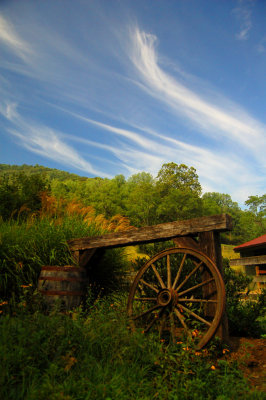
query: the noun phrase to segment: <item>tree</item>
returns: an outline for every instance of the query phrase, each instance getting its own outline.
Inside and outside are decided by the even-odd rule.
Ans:
[[[249,206],[250,212],[254,213],[254,223],[256,227],[257,235],[254,237],[259,236],[265,234],[266,230],[266,194],[265,194],[261,196],[249,196],[248,200],[244,203]]]
[[[178,165],[172,162],[163,165],[158,174],[156,183],[157,195],[160,199],[156,213],[158,222],[163,222],[172,221],[180,219],[186,219],[195,217],[201,215],[201,201],[200,196],[201,192],[201,188],[195,168],[191,167],[190,168],[183,164]]]
[[[221,213],[231,212],[240,210],[240,207],[239,207],[237,202],[233,202],[231,197],[229,194],[225,194],[216,192],[206,192],[202,197],[202,199],[210,204],[216,204],[219,208]]]
[[[199,196],[201,193],[201,186],[198,179],[198,176],[194,167],[188,167],[184,164],[179,165],[173,162],[164,164],[158,173],[157,178],[158,185],[163,189],[167,191],[171,188],[175,189],[188,190],[195,193]]]
[[[41,200],[40,196],[41,192],[49,190],[49,185],[44,175],[38,174],[28,175],[24,173],[20,173],[8,176],[1,177],[0,188],[0,212],[3,219],[6,220],[12,216],[16,216],[21,209],[22,205],[26,210],[26,208],[31,211],[36,211],[40,209],[41,205]]]
[[[144,172],[137,174],[133,175],[128,179],[127,184],[126,214],[130,219],[131,223],[136,226],[152,225],[156,223],[156,210],[159,198],[156,195],[155,182],[151,174]]]
[[[0,185],[0,214],[4,221],[5,220],[6,220],[11,216],[12,212],[18,208],[18,203],[17,188],[16,186],[11,184],[8,179],[6,175],[1,178]]]
[[[193,218],[201,215],[202,202],[200,198],[197,194],[192,192],[188,190],[183,190],[179,189],[171,188],[168,193],[160,197],[158,206],[156,210],[157,222],[160,223]]]
[[[260,197],[256,195],[257,196],[249,196],[248,200],[245,203],[249,208],[255,215],[265,217],[266,215],[266,194],[265,194],[261,196]]]

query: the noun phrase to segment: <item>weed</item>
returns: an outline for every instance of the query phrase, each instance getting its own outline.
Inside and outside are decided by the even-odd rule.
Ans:
[[[88,309],[77,309],[67,314],[52,313],[48,316],[38,311],[28,312],[26,308],[22,314],[18,313],[15,317],[8,315],[2,316],[0,320],[0,364],[2,365],[0,377],[0,398],[4,400],[14,399],[50,399],[54,400],[99,399],[161,399],[183,400],[202,399],[263,399],[261,392],[251,392],[236,363],[230,363],[224,360],[217,363],[210,355],[214,350],[196,351],[186,343],[170,344],[159,342],[151,335],[146,336],[139,331],[132,333],[127,327],[127,321],[125,317],[126,296],[113,295],[110,297],[100,298],[94,303],[88,302]]]

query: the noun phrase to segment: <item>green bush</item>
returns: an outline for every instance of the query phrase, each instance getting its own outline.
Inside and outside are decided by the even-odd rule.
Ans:
[[[0,285],[0,300],[13,299],[16,303],[23,294],[23,286],[31,284],[34,288],[36,287],[40,271],[43,265],[69,265],[74,263],[70,252],[67,245],[67,240],[80,237],[89,236],[97,236],[105,232],[93,223],[88,225],[80,215],[69,215],[59,219],[46,217],[44,218],[36,218],[21,222],[16,221],[0,222],[0,272],[1,276]],[[125,261],[123,257],[123,251],[121,249],[107,252],[101,260],[100,272],[93,274],[91,281],[96,289],[104,287],[106,291],[117,289],[119,282],[125,268]]]
[[[133,334],[129,331],[125,317],[125,297],[112,296],[88,305],[86,313],[78,309],[66,315],[55,313],[46,316],[39,312],[29,313],[26,308],[17,308],[15,316],[5,315],[0,318],[0,396],[2,400],[20,399],[35,400],[70,400],[93,399],[146,400],[155,399],[190,400],[263,399],[263,394],[256,391],[252,392],[237,365],[224,360],[218,362],[210,358],[207,350],[196,352],[182,343],[175,346],[166,346],[151,335],[146,336],[138,331]]]
[[[248,286],[252,282],[252,278],[242,273],[237,273],[229,266],[229,260],[224,259],[224,277],[226,289],[227,312],[229,327],[229,331],[232,336],[249,336],[258,338],[265,334],[265,319],[263,318],[265,315],[265,296],[266,292],[265,290],[254,299],[250,299],[248,295]],[[245,291],[247,294],[244,298],[243,295]]]

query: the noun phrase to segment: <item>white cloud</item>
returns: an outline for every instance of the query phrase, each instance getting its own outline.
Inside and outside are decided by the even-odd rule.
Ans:
[[[16,118],[17,116],[16,107],[17,109],[17,103],[13,103],[15,102],[11,103],[8,103],[6,107],[6,115],[7,119],[12,120]]]
[[[156,49],[157,37],[135,29],[130,39],[130,45],[121,48],[126,39],[126,30],[121,34],[121,25],[115,24],[108,28],[108,18],[98,37],[88,33],[85,23],[78,26],[75,33],[60,20],[55,28],[47,18],[46,26],[39,24],[33,10],[31,15],[24,15],[25,25],[10,24],[7,19],[0,19],[0,38],[9,51],[8,57],[0,61],[3,71],[8,71],[4,82],[0,75],[0,90],[3,103],[0,111],[6,119],[6,130],[19,140],[19,144],[29,150],[67,166],[79,169],[89,174],[109,177],[110,163],[117,165],[111,170],[118,173],[126,171],[130,174],[144,170],[156,175],[163,163],[172,161],[196,167],[204,190],[236,193],[239,198],[245,193],[258,193],[258,188],[263,186],[251,164],[256,157],[255,166],[265,164],[265,126],[235,104],[224,98],[218,92],[207,90],[204,84],[188,73],[176,68],[176,62],[167,62]],[[53,118],[58,126],[62,121],[58,109],[66,111],[71,115],[89,124],[89,129],[80,122],[69,119],[69,128],[64,128],[60,131],[52,128]],[[179,136],[171,127],[183,128],[184,122],[194,129],[187,131],[187,137]],[[18,113],[17,103],[22,104],[25,115]],[[93,167],[92,158],[99,165],[106,173]],[[23,79],[12,82],[10,76]],[[115,29],[117,34],[105,35]],[[109,151],[111,157],[107,161],[105,157]],[[26,114],[33,115],[31,122]],[[63,131],[73,132],[72,136]],[[14,53],[21,59],[14,58]]]
[[[0,105],[0,113],[8,119],[12,126],[6,129],[12,135],[19,139],[22,146],[32,152],[53,160],[64,165],[71,166],[89,174],[111,178],[111,175],[96,169],[91,165],[91,163],[82,158],[76,150],[63,141],[64,134],[41,124],[37,124],[32,121],[29,121],[19,115],[19,114],[16,110],[16,105],[11,103],[6,105],[6,107]]]
[[[126,144],[122,141],[117,142],[112,138],[113,145],[109,145],[90,140],[72,135],[66,135],[67,138],[75,141],[80,142],[89,147],[93,146],[109,152],[115,156],[119,161],[120,166],[126,169],[130,174],[139,172],[143,170],[151,173],[156,176],[163,163],[174,161],[178,163],[184,163],[189,166],[193,165],[196,169],[202,185],[203,191],[215,191],[235,193],[243,203],[246,198],[246,193],[257,193],[261,182],[249,171],[245,161],[232,152],[223,149],[214,152],[205,148],[189,144],[173,138],[171,138],[147,127],[134,126],[136,129],[144,133],[141,135],[131,130],[125,130],[93,120],[71,113],[72,114],[90,124],[97,126],[102,130],[112,132],[117,136],[121,136],[121,131],[126,134],[126,138],[132,139],[132,145]],[[152,140],[144,139],[148,135],[152,136],[158,140]],[[241,193],[239,186],[244,188]],[[142,136],[144,140],[139,140]],[[141,150],[136,147],[136,143]]]
[[[176,113],[178,118],[184,118],[188,121],[192,121],[200,131],[207,135],[214,141],[221,142],[226,138],[229,142],[236,141],[238,145],[247,147],[252,151],[255,156],[259,157],[261,161],[264,160],[264,153],[261,152],[261,146],[264,147],[264,139],[266,127],[237,106],[229,111],[215,104],[215,100],[211,101],[206,101],[202,95],[186,87],[164,71],[159,65],[157,53],[155,49],[156,37],[136,29],[132,37],[132,46],[130,56],[143,85],[150,95],[164,103]]]
[[[249,34],[252,27],[252,12],[251,7],[254,3],[256,1],[252,0],[238,0],[238,7],[234,8],[233,12],[236,16],[236,17],[240,24],[240,28],[238,33],[236,34],[236,38],[239,40],[246,40],[249,38]]]
[[[32,54],[32,49],[27,42],[20,38],[10,22],[2,16],[0,14],[0,41],[1,41],[18,56],[24,60],[28,59],[28,55]]]
[[[15,129],[9,129],[9,132],[20,140],[23,147],[24,147],[32,152],[53,160],[63,165],[74,168],[95,176],[112,177],[108,174],[97,170],[87,161],[82,158],[77,151],[67,144],[59,137],[57,132],[42,126],[34,126],[27,135]]]
[[[266,36],[264,36],[260,41],[257,46],[256,49],[258,53],[262,54],[266,52]]]

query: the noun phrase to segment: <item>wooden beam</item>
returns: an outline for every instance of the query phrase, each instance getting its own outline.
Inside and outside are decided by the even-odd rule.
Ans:
[[[193,248],[193,249],[201,251],[201,249],[197,241],[193,238],[188,236],[183,236],[185,237],[179,237],[173,238],[173,242],[174,242],[176,247],[181,248],[187,247],[188,248]]]
[[[97,237],[74,239],[68,241],[69,248],[73,251],[100,248],[122,247],[125,246],[171,239],[178,236],[195,235],[200,232],[214,231],[218,231],[218,232],[230,230],[232,229],[232,224],[231,217],[225,213],[220,215],[217,215],[167,223],[119,232],[112,233]]]
[[[261,255],[263,256],[257,256],[245,257],[237,259],[231,259],[230,262],[230,266],[236,266],[253,265],[257,265],[266,264],[266,255]]]
[[[218,231],[206,232],[199,233],[199,244],[203,252],[214,262],[218,269],[223,279],[224,279],[224,273],[223,269],[221,248],[220,235]],[[225,343],[229,345],[230,343],[229,338],[229,334],[228,319],[226,311],[226,306],[222,317],[221,322],[217,329],[216,335]],[[213,288],[211,284],[205,288],[206,294],[212,293]],[[204,279],[208,278],[208,274],[204,276]],[[211,308],[207,311],[212,311]]]

